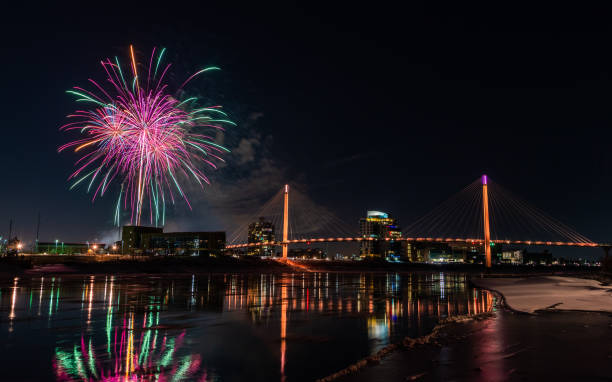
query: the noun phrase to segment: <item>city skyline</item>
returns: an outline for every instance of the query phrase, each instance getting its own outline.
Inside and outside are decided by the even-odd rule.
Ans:
[[[6,186],[0,192],[3,201],[0,231],[4,237],[12,217],[16,234],[31,241],[35,236],[37,215],[41,211],[41,240],[61,237],[68,241],[112,237],[117,231],[112,224],[112,197],[91,203],[91,195],[69,191],[67,181],[75,157],[55,153],[64,139],[58,130],[73,105],[64,90],[87,81],[103,57],[119,55],[132,43],[144,54],[155,46],[169,48],[185,73],[202,64],[222,66],[222,76],[205,84],[240,124],[223,138],[232,151],[226,165],[211,175],[212,185],[197,201],[193,212],[179,202],[169,214],[168,226],[172,230],[229,230],[250,206],[269,197],[281,184],[290,183],[304,188],[315,203],[330,209],[348,222],[355,222],[368,208],[389,211],[407,225],[431,209],[484,171],[528,201],[597,241],[608,241],[606,220],[612,209],[606,190],[612,185],[606,145],[610,121],[606,103],[610,57],[596,48],[603,37],[597,37],[595,24],[590,30],[566,29],[557,36],[545,32],[531,19],[522,30],[503,29],[511,24],[462,16],[461,21],[417,9],[409,25],[374,20],[371,35],[353,34],[367,14],[351,9],[352,17],[333,17],[342,10],[330,8],[326,14],[290,7],[278,10],[292,16],[280,20],[261,10],[242,9],[231,15],[242,22],[219,36],[220,19],[201,24],[185,16],[182,23],[162,23],[152,32],[144,18],[103,33],[86,27],[77,35],[73,28],[90,21],[79,19],[79,9],[49,18],[15,19],[2,28],[18,27],[23,32],[6,46],[23,60],[2,62],[4,72],[17,74],[7,79],[3,105],[14,105],[2,115],[6,140],[18,143],[3,148],[0,159],[7,169]],[[73,23],[55,27],[53,36],[40,32],[64,16]],[[533,66],[511,59],[526,50],[535,57]],[[21,102],[32,88],[43,88],[45,96]],[[432,32],[425,38],[412,37],[411,32]],[[331,20],[345,28],[334,35]],[[497,30],[496,40],[483,31]],[[37,56],[49,58],[39,67]]]

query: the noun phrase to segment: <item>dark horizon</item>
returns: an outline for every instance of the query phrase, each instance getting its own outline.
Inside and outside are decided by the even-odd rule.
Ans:
[[[138,57],[147,58],[154,47],[165,47],[178,81],[208,64],[223,68],[191,89],[222,105],[238,125],[225,135],[225,143],[232,151],[224,167],[210,174],[213,185],[198,198],[193,188],[194,211],[179,201],[167,215],[170,230],[229,230],[241,219],[252,214],[285,183],[296,184],[314,201],[357,228],[358,219],[369,209],[386,211],[406,226],[485,173],[507,189],[596,242],[612,242],[607,223],[612,212],[610,143],[610,99],[612,58],[606,44],[611,31],[604,12],[596,8],[494,9],[430,9],[420,6],[362,8],[337,6],[236,8],[204,5],[175,14],[158,9],[121,10],[111,16],[99,14],[91,5],[66,12],[42,7],[27,12],[16,8],[5,13],[10,18],[0,27],[4,38],[2,117],[5,144],[0,154],[5,173],[0,218],[0,237],[8,233],[9,219],[14,219],[13,233],[27,241],[35,239],[37,212],[41,214],[40,240],[89,241],[113,236],[114,193],[91,204],[91,196],[82,189],[69,190],[68,179],[77,156],[56,151],[69,137],[57,130],[77,105],[65,91],[74,86],[86,86],[88,78],[104,79],[100,59],[117,56],[125,62],[130,44],[134,44]],[[592,249],[593,258],[602,254]]]

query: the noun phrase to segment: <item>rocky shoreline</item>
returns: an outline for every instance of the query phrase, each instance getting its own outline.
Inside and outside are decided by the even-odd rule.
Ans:
[[[441,322],[430,334],[419,339],[406,339],[400,344],[390,345],[381,351],[329,376],[319,381],[364,382],[379,381],[435,381],[444,380],[467,381],[490,381],[494,380],[527,381],[553,380],[558,381],[589,381],[612,380],[612,314],[604,312],[560,310],[555,306],[527,312],[510,307],[506,296],[500,294],[498,288],[487,288],[497,296],[494,312],[474,317],[457,317]],[[483,283],[474,283],[484,288]]]
[[[459,323],[463,323],[474,320],[479,321],[487,319],[493,316],[493,313],[485,313],[477,315],[460,315],[441,320],[439,324],[435,326],[429,334],[417,338],[405,337],[401,342],[388,345],[377,352],[356,362],[353,364],[328,376],[318,379],[317,382],[330,382],[351,374],[356,373],[369,366],[379,365],[383,358],[400,349],[411,350],[417,350],[426,345],[433,345],[439,347],[448,335],[448,329],[453,325]],[[420,375],[415,376],[420,378]]]

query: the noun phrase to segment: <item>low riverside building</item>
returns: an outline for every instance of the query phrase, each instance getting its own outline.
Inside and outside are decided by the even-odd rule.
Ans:
[[[101,243],[66,243],[58,241],[52,242],[38,242],[36,246],[37,247],[36,252],[42,254],[64,254],[68,255],[77,254],[91,254],[104,252],[106,245]]]
[[[433,263],[460,263],[464,262],[471,263],[476,261],[481,249],[479,246],[472,243],[449,243],[427,242],[408,242],[412,245],[410,260],[414,262]]]
[[[123,226],[122,232],[122,236],[121,245],[120,249],[122,253],[134,253],[143,248],[142,238],[142,234],[163,233],[163,228],[158,227],[138,226],[134,226],[130,225],[128,226]]]
[[[523,263],[529,265],[542,265],[551,264],[553,259],[552,258],[552,253],[547,250],[540,252],[530,252],[525,249],[522,254],[523,256]]]
[[[163,228],[157,227],[133,226],[123,226],[121,245],[117,245],[117,252],[128,254],[153,255],[222,255],[225,251],[226,237],[225,232],[163,232]]]
[[[523,264],[523,252],[519,250],[507,250],[501,252],[501,257],[500,262],[506,264],[519,265]]]
[[[214,256],[223,254],[225,250],[226,237],[225,232],[171,232],[167,233],[146,233],[142,235],[142,249],[145,254],[166,255],[189,255],[196,256],[203,255],[207,256],[212,255]]]
[[[292,258],[311,259],[324,259],[327,257],[326,253],[323,249],[319,248],[290,248],[288,251],[288,257]]]

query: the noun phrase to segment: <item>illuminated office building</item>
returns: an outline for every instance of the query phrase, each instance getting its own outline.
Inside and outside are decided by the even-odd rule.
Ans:
[[[384,258],[388,260],[399,260],[406,250],[402,251],[402,242],[399,240],[403,237],[400,228],[397,224],[396,220],[392,218],[386,213],[378,211],[367,211],[367,217],[360,219],[360,234],[362,238],[371,240],[364,240],[361,242],[360,253],[361,258],[371,257],[378,258]]]
[[[261,216],[258,221],[249,224],[248,231],[248,243],[256,243],[275,242],[274,223],[267,221]],[[249,255],[262,256],[273,256],[275,249],[274,245],[260,245],[262,246],[249,247],[248,252]]]

